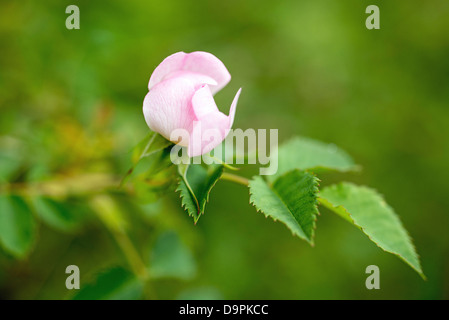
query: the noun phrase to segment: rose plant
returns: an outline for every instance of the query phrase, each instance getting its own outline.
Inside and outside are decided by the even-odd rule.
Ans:
[[[399,257],[424,278],[419,258],[408,233],[393,209],[375,189],[348,182],[327,183],[328,172],[353,173],[361,169],[346,152],[334,145],[303,137],[294,137],[272,150],[270,145],[270,159],[277,160],[277,171],[271,175],[245,176],[245,171],[233,166],[233,158],[214,156],[229,138],[241,90],[237,91],[227,114],[220,112],[214,100],[214,95],[229,83],[231,76],[224,64],[214,55],[205,52],[179,53],[167,57],[152,73],[143,103],[144,118],[150,129],[147,136],[132,151],[131,167],[122,179],[122,166],[117,169],[115,161],[116,150],[112,149],[103,113],[95,120],[98,132],[90,136],[84,135],[78,124],[62,121],[44,149],[39,144],[39,153],[63,155],[63,160],[50,177],[44,173],[39,179],[39,172],[30,175],[29,164],[20,161],[31,157],[11,154],[9,174],[0,173],[0,245],[3,251],[18,260],[26,259],[35,248],[40,224],[71,235],[80,232],[93,219],[110,232],[123,253],[130,268],[112,268],[103,276],[114,281],[113,293],[124,287],[126,297],[132,287],[136,298],[143,296],[143,287],[154,280],[173,276],[182,279],[192,279],[194,274],[193,259],[176,235],[170,233],[158,235],[156,240],[151,242],[152,258],[150,263],[141,257],[141,248],[134,243],[128,233],[130,221],[119,205],[137,210],[141,204],[158,205],[157,201],[170,192],[178,192],[181,198],[180,203],[197,224],[204,214],[211,192],[213,197],[221,196],[212,191],[219,180],[228,180],[241,185],[242,192],[249,192],[249,201],[257,211],[286,225],[292,234],[313,245],[319,209],[336,214],[361,231],[380,248]],[[97,282],[76,294],[73,298],[97,297],[102,292],[100,275]],[[185,155],[188,161],[174,162],[171,157],[176,149]],[[197,159],[209,155],[213,162],[196,163]],[[76,161],[67,161],[72,155],[86,165],[79,168]],[[147,225],[132,225],[147,234]],[[1,151],[6,154],[8,144],[17,142],[11,139]],[[179,253],[184,261],[177,266],[171,262],[180,260]],[[147,213],[142,213],[143,219],[148,219]]]
[[[220,179],[226,179],[243,185],[249,188],[250,202],[257,210],[268,216],[285,224],[293,234],[313,245],[319,205],[338,215],[362,231],[378,246],[385,251],[396,255],[424,277],[418,256],[410,238],[395,212],[376,190],[348,182],[343,182],[326,186],[320,190],[320,178],[328,172],[358,172],[360,168],[346,152],[333,145],[302,137],[295,137],[281,145],[277,150],[272,150],[270,157],[278,157],[279,167],[277,172],[270,176],[255,176],[250,179],[226,171],[236,170],[225,162],[211,165],[197,164],[177,164],[178,186],[176,190],[180,193],[183,206],[196,223],[204,212],[211,190]],[[241,90],[238,91],[231,105],[228,117],[219,111],[212,96],[223,88],[231,79],[230,74],[222,62],[212,54],[204,52],[189,53],[179,52],[168,57],[157,66],[150,78],[148,87],[149,91],[144,100],[143,111],[146,122],[152,131],[146,139],[136,149],[136,163],[147,157],[159,157],[157,163],[166,158],[175,143],[187,149],[189,158],[209,153],[225,139],[233,123],[237,103]],[[199,126],[201,132],[212,129],[218,132],[218,139],[193,141],[195,130]],[[172,134],[180,128],[188,133],[188,139],[177,140],[178,136]],[[176,166],[167,163],[164,168]]]

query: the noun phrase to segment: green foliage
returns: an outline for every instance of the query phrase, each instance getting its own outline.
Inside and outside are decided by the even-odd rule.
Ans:
[[[132,155],[132,162],[136,165],[139,161],[156,153],[164,149],[173,144],[173,143],[163,137],[155,132],[151,131],[133,150]]]
[[[286,173],[275,180],[275,182],[271,185],[267,183],[259,176],[255,176],[249,183],[250,193],[250,201],[258,210],[263,212],[265,216],[269,216],[275,220],[279,220],[289,228],[293,234],[313,244],[313,240],[316,217],[318,213],[317,205],[318,179],[311,173],[295,169]]]
[[[210,287],[200,287],[196,288],[193,288],[187,289],[183,291],[178,295],[177,299],[180,300],[222,300],[224,299],[222,295],[216,288]]]
[[[65,232],[70,232],[77,231],[82,225],[85,222],[86,216],[80,206],[68,201],[57,201],[48,197],[36,197],[33,201],[33,206],[36,213],[41,220],[50,226],[58,230]]]
[[[103,223],[106,227],[114,232],[124,232],[128,226],[128,222],[124,213],[120,209],[114,198],[108,195],[99,195],[91,200],[91,207],[98,217]]]
[[[175,278],[183,280],[188,280],[193,278],[196,274],[196,263],[189,249],[181,240],[175,232],[165,232],[159,236],[153,248],[151,256],[149,273],[151,278],[157,279],[162,278]]]
[[[392,208],[386,203],[382,196],[372,189],[364,186],[358,186],[351,183],[344,182],[324,188],[321,192],[320,199],[321,204],[333,211],[362,230],[373,242],[385,251],[397,255],[408,264],[422,276],[424,276],[418,257],[410,237]]]
[[[167,165],[167,161],[169,157],[169,148],[173,143],[167,140],[160,135],[150,130],[150,133],[138,144],[133,148],[132,153],[132,167],[128,170],[126,174],[122,179],[121,184],[122,187],[125,183],[134,172],[139,163],[146,158],[150,158],[150,162],[147,163],[145,176],[151,173],[153,175],[168,167],[171,163]],[[140,193],[142,190],[139,190]]]
[[[270,177],[271,181],[288,171],[295,169],[309,170],[316,173],[328,171],[339,171],[344,172],[358,169],[351,157],[344,151],[333,144],[329,144],[308,138],[302,137],[294,137],[279,147],[277,154],[273,155],[278,157],[278,170],[276,174]]]
[[[0,182],[7,182],[9,179],[12,173],[18,170],[20,166],[20,161],[17,161],[17,159],[10,158],[7,154],[0,154]]]
[[[333,145],[328,145],[318,141],[302,138],[294,138],[278,148],[279,169],[276,175],[269,177],[269,181],[274,181],[272,185],[256,175],[249,183],[251,196],[250,201],[257,209],[266,215],[279,220],[286,224],[293,233],[312,243],[316,217],[318,212],[317,207],[318,179],[311,173],[297,169],[305,169],[316,172],[320,172],[332,170],[341,171],[350,171],[358,168],[350,157],[345,152]],[[382,249],[398,256],[424,277],[417,253],[407,232],[391,207],[387,205],[382,197],[375,191],[366,187],[359,187],[350,183],[343,183],[322,189],[320,203],[333,211],[362,230],[366,235]]]
[[[177,180],[177,174],[176,169],[170,159],[170,151],[171,147],[169,147],[154,153],[152,155],[141,160],[135,168],[134,173],[135,173],[131,180],[131,184],[134,192],[135,199],[142,203],[148,203],[156,201],[169,191],[173,191],[175,188],[174,186]]]
[[[120,267],[116,267],[99,274],[95,282],[82,286],[81,290],[72,298],[75,300],[132,300],[141,299],[143,292],[144,284],[130,272]]]
[[[217,165],[209,166],[207,170],[200,165],[185,165],[181,164],[177,166],[181,177],[177,190],[180,194],[182,201],[182,206],[185,208],[189,215],[193,217],[195,222],[196,223],[202,214],[204,214],[206,204],[209,199],[209,195],[212,189],[223,173],[223,166]]]
[[[119,210],[128,223],[127,231],[140,253],[148,253],[147,240],[167,229],[176,229],[182,237],[203,250],[197,261],[201,270],[194,283],[176,282],[163,287],[153,286],[157,297],[175,298],[182,289],[213,285],[227,298],[307,299],[320,298],[447,299],[447,283],[442,276],[448,268],[449,236],[448,232],[449,140],[446,132],[449,125],[448,91],[449,55],[449,8],[444,1],[420,2],[418,6],[405,6],[399,1],[385,2],[386,23],[381,31],[367,31],[363,24],[365,4],[360,1],[304,1],[284,0],[233,6],[224,1],[211,5],[206,1],[191,3],[179,0],[160,2],[111,0],[107,5],[90,0],[87,10],[80,0],[82,29],[69,31],[64,28],[64,8],[59,1],[24,1],[2,6],[0,24],[3,45],[0,51],[0,193],[5,194],[14,189],[26,199],[37,194],[47,197],[55,185],[69,196],[73,193],[61,184],[60,178],[101,172],[111,177],[110,187],[115,190],[120,178],[131,166],[129,149],[137,137],[144,137],[148,132],[141,110],[147,80],[161,59],[176,51],[206,50],[215,54],[223,61],[233,77],[232,82],[214,98],[225,114],[238,86],[247,88],[238,105],[234,128],[278,128],[281,139],[300,133],[350,147],[354,157],[367,168],[368,174],[355,178],[367,185],[375,185],[397,204],[395,210],[408,226],[413,228],[429,281],[423,283],[394,258],[382,261],[382,291],[361,290],[364,266],[377,262],[365,242],[353,242],[345,224],[329,224],[329,219],[318,224],[320,248],[299,250],[287,232],[259,219],[247,204],[245,188],[226,183],[216,189],[207,208],[213,216],[194,227],[181,209],[173,191],[175,183],[163,175],[152,175],[153,166],[164,149],[140,160],[131,182],[118,191],[130,201]],[[113,265],[124,256],[94,218],[81,233],[64,234],[41,227],[28,259],[16,262],[2,250],[0,254],[0,299],[43,297],[57,299],[67,293],[63,280],[62,263],[80,263],[82,277],[93,274],[99,263]],[[135,209],[143,201],[157,201],[160,206],[147,222],[136,218]],[[87,179],[83,203],[104,192],[103,188],[90,188]],[[340,177],[351,179],[349,173],[320,176],[321,171],[312,169],[327,185]],[[246,178],[254,175],[254,167],[244,165],[238,173]],[[65,206],[71,206],[62,198],[54,197]],[[277,263],[263,263],[268,257]],[[169,172],[176,178],[174,166]]]
[[[32,247],[35,235],[35,221],[29,208],[24,199],[19,196],[13,195],[0,195],[0,243],[6,251],[18,258],[23,258],[28,254]]]

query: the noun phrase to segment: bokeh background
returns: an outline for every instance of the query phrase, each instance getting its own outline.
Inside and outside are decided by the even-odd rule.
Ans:
[[[156,1],[2,1],[0,7],[0,193],[18,193],[33,211],[33,224],[24,232],[30,244],[26,254],[18,256],[0,249],[0,299],[141,298],[286,299],[449,299],[449,107],[449,3],[443,0],[423,1],[298,0],[258,1]],[[180,51],[190,52],[199,50],[211,52],[223,61],[233,76],[231,83],[215,97],[218,105],[226,114],[237,88],[244,87],[237,110],[235,128],[278,128],[281,142],[297,134],[333,143],[348,151],[363,168],[361,174],[338,174],[321,177],[324,185],[340,178],[376,187],[395,209],[414,240],[428,280],[424,281],[395,256],[382,252],[359,231],[322,207],[318,221],[315,248],[295,237],[281,224],[265,218],[250,205],[246,188],[221,180],[212,192],[206,213],[196,225],[181,208],[179,195],[172,191],[161,194],[126,194],[116,189],[103,194],[101,188],[120,179],[131,165],[131,150],[148,132],[141,109],[151,71],[168,55]],[[381,269],[381,291],[365,289],[365,268],[372,263]],[[365,7],[377,3],[381,14],[381,30],[365,29]],[[81,291],[67,291],[65,267],[74,264],[81,270]],[[66,6],[78,4],[81,14],[81,30],[66,30]],[[152,277],[143,284],[132,274],[133,253],[138,254]],[[49,206],[34,202],[45,192],[56,195]],[[250,178],[251,168],[240,172]]]

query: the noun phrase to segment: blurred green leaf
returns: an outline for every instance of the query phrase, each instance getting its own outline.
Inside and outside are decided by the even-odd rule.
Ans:
[[[103,273],[99,274],[95,282],[90,284],[85,285],[81,284],[81,290],[72,298],[75,300],[134,300],[142,298],[144,284],[130,272],[120,267],[116,267],[108,270]]]
[[[198,288],[192,288],[184,290],[178,295],[177,299],[180,300],[221,300],[224,298],[223,297],[219,290],[213,287],[200,287]]]
[[[268,177],[272,182],[278,177],[288,171],[294,169],[309,170],[314,172],[333,171],[340,171],[344,172],[358,169],[358,167],[347,153],[333,144],[329,144],[308,138],[300,137],[295,137],[280,146],[277,153],[272,156],[278,156],[278,170],[276,174]]]
[[[363,186],[359,186],[346,182],[327,187],[322,190],[319,198],[320,203],[356,226],[361,230],[378,246],[385,251],[394,254],[398,256],[420,274],[424,279],[424,275],[416,252],[410,237],[392,208],[386,203],[382,196],[373,189]]]
[[[151,255],[150,268],[150,276],[153,278],[175,278],[183,280],[189,280],[196,276],[196,263],[188,247],[184,245],[175,232],[169,231],[159,236],[155,244]]]
[[[180,164],[178,166],[178,170],[181,177],[178,188],[175,190],[180,192],[183,207],[187,210],[188,214],[194,218],[195,224],[199,218],[205,211],[205,206],[209,199],[209,195],[212,189],[223,173],[223,166],[219,165],[209,165],[207,170],[200,165],[186,165]]]
[[[22,141],[19,140],[10,136],[0,136],[0,151],[1,149],[0,158],[0,182],[8,182],[13,175],[24,165],[24,157],[23,146]]]
[[[84,221],[85,213],[80,207],[70,202],[65,202],[57,201],[47,197],[37,197],[33,199],[33,203],[35,211],[41,220],[45,222],[48,225],[56,229],[66,232],[70,232],[79,229]]]
[[[261,176],[256,176],[249,182],[250,194],[250,202],[260,211],[274,220],[278,220],[285,224],[292,232],[295,235],[313,244],[314,233],[316,217],[318,213],[317,205],[318,183],[319,180],[311,173],[295,169],[286,173],[280,177],[271,185],[264,181]]]
[[[35,222],[30,209],[24,199],[15,195],[0,195],[0,242],[6,251],[18,258],[23,258],[28,254],[32,247],[35,236]]]
[[[160,198],[160,195],[156,192],[153,189],[145,180],[141,179],[134,179],[132,185],[133,183],[135,197],[139,202],[140,203],[152,203],[156,201]]]
[[[12,174],[20,168],[21,163],[15,159],[10,158],[6,155],[2,154],[0,154],[0,182],[7,182]]]

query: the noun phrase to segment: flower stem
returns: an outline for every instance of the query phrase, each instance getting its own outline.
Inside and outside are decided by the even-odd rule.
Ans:
[[[121,249],[129,263],[134,272],[140,279],[144,281],[148,280],[149,275],[146,269],[145,265],[141,259],[139,254],[131,241],[125,232],[116,232],[115,230],[111,230],[111,232]]]
[[[247,178],[237,175],[225,172],[224,171],[221,178],[225,180],[231,181],[242,185],[247,186],[249,185],[249,181]]]
[[[128,236],[123,226],[122,214],[111,198],[105,195],[98,195],[91,200],[91,205],[100,220],[110,232],[116,241],[122,251],[132,270],[140,279],[144,281],[148,280],[149,275],[148,274],[147,269],[138,252],[134,245]]]

